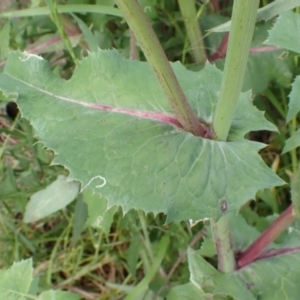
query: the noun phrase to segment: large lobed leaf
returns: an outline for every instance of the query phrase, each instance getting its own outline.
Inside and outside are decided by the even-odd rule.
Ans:
[[[242,93],[229,136],[230,142],[221,142],[200,138],[181,130],[166,101],[162,91],[147,63],[126,60],[119,55],[117,51],[99,51],[82,60],[70,80],[65,81],[55,76],[47,63],[39,57],[16,52],[11,54],[5,69],[5,73],[0,75],[0,89],[7,94],[16,93],[22,115],[30,121],[41,141],[57,155],[53,163],[64,165],[70,172],[70,178],[81,182],[83,191],[87,186],[106,198],[109,206],[120,205],[125,212],[132,208],[140,208],[147,212],[167,214],[168,220],[200,219],[208,217],[218,217],[228,212],[237,212],[246,201],[254,197],[257,190],[283,184],[281,180],[266,166],[257,153],[264,145],[242,139],[244,134],[252,130],[275,130],[274,126],[265,120],[263,114],[252,105],[249,93]],[[172,66],[188,99],[197,115],[207,123],[211,124],[218,97],[222,73],[213,66],[207,64],[203,70],[197,73],[186,70],[181,64],[175,62]],[[225,201],[227,210],[221,209]]]

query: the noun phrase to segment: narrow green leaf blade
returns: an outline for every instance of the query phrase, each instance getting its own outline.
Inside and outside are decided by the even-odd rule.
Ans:
[[[140,249],[142,244],[141,238],[139,234],[132,234],[130,241],[130,244],[126,252],[127,262],[128,268],[131,274],[135,279],[136,277],[136,275],[139,257],[140,253]]]
[[[55,290],[50,290],[44,292],[39,295],[38,300],[79,300],[83,298],[80,295],[65,291]]]
[[[147,292],[149,284],[158,270],[162,263],[164,257],[166,253],[169,242],[169,237],[168,235],[164,235],[159,242],[157,246],[157,252],[154,258],[153,259],[151,268],[145,276],[139,283],[124,299],[125,300],[133,300],[137,299],[143,294]]]
[[[83,201],[83,197],[81,193],[77,198],[75,208],[73,220],[72,236],[72,240],[74,244],[75,243],[81,238],[81,234],[85,226],[87,218],[88,213],[87,212],[87,206],[85,202]]]
[[[71,5],[57,5],[57,9],[59,13],[79,13],[84,14],[89,13],[94,13],[105,14],[114,16],[123,17],[118,8],[110,7],[105,5],[85,4],[73,4]],[[9,18],[28,17],[33,16],[50,15],[50,11],[48,7],[36,7],[38,8],[33,8],[4,12],[0,13],[0,18]]]
[[[72,12],[72,16],[75,20],[80,28],[85,39],[89,47],[89,50],[94,52],[98,50],[99,46],[97,42],[97,40],[93,34],[90,28],[88,28],[88,27],[85,22],[84,22],[78,17],[74,14]]]

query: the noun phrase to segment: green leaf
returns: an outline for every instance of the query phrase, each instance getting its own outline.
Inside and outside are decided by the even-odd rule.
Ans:
[[[230,274],[224,274],[214,271],[217,273],[208,275],[209,281],[200,284],[204,287],[210,286],[212,290],[207,294],[217,295],[221,294],[230,296],[234,299],[256,300],[257,299],[266,300],[297,299],[298,295],[298,287],[297,282],[300,273],[297,268],[292,267],[298,263],[300,257],[299,253],[292,253],[283,255],[257,261],[242,269]],[[203,259],[197,251],[189,251],[189,264],[195,266],[194,270],[197,270],[198,267],[208,263]],[[190,268],[191,273],[194,272]]]
[[[285,50],[281,49],[277,50],[265,49],[267,47],[262,44],[268,37],[268,32],[274,23],[269,22],[264,24],[259,24],[256,26],[249,56],[242,91],[246,91],[251,90],[255,94],[261,93],[267,89],[270,82],[274,82],[289,89],[293,77],[294,61],[292,56],[285,55]],[[225,59],[216,60],[216,66],[222,70],[224,67]],[[216,34],[211,35],[215,36]]]
[[[295,52],[300,53],[300,43],[299,38],[300,18],[299,14],[289,11],[281,14],[277,19],[273,28],[269,32],[269,37],[265,44],[273,45],[287,49]],[[295,80],[292,86],[292,90],[289,96],[290,99],[289,104],[289,110],[286,118],[288,123],[293,117],[295,117],[300,110],[299,98],[300,86],[300,77],[298,76]],[[291,145],[285,147],[284,152],[289,151],[290,147],[296,142],[293,138],[289,143]]]
[[[168,294],[167,299],[168,300],[196,300],[194,299],[201,300],[207,300],[207,297],[206,297],[204,292],[192,283],[187,283],[187,284],[176,286],[172,288]]]
[[[79,300],[83,298],[81,296],[70,292],[57,290],[50,290],[40,294],[40,297],[39,295],[38,300]]]
[[[292,181],[291,194],[292,198],[293,208],[295,215],[299,217],[300,211],[300,170],[299,165],[297,171]]]
[[[299,253],[291,253],[289,254],[283,255],[255,262],[245,269],[239,274],[240,280],[247,280],[244,282],[253,284],[253,288],[260,292],[260,299],[264,300],[275,299],[273,300],[290,299],[298,299],[299,291],[298,281],[300,274],[299,268],[295,268],[295,265],[298,265],[300,257]]]
[[[37,192],[31,196],[29,201],[26,207],[24,218],[24,223],[33,222],[49,215],[65,207],[74,200],[77,195],[79,191],[79,187],[78,183],[74,182],[68,182],[66,176],[59,175],[57,179],[53,182],[46,188]]]
[[[263,253],[263,256],[249,265],[229,274],[220,273],[215,269],[201,256],[202,250],[195,251],[191,249],[188,250],[188,256],[190,276],[190,283],[200,290],[204,291],[206,299],[215,299],[214,297],[222,295],[232,297],[233,299],[254,300],[258,299],[265,300],[298,299],[299,285],[297,284],[300,273],[299,268],[294,268],[298,263],[300,258],[299,243],[300,234],[298,220],[286,231],[281,243],[271,243]],[[245,250],[260,234],[256,229],[248,225],[241,216],[234,217],[230,218],[231,237],[234,242],[233,246],[236,252]],[[212,238],[208,231],[208,238]],[[188,285],[190,291],[190,285]]]
[[[25,300],[24,294],[25,296],[29,291],[32,280],[33,270],[32,263],[32,259],[24,260],[19,262],[15,262],[9,269],[5,270],[0,270],[0,299],[13,300]]]
[[[297,131],[292,134],[292,136],[285,141],[285,145],[282,151],[282,155],[283,154],[292,150],[300,146],[300,130],[298,129]]]
[[[82,190],[89,188],[107,199],[108,207],[119,204],[125,212],[133,208],[155,213],[167,213],[168,221],[192,219],[197,220],[208,217],[218,217],[229,212],[237,213],[242,205],[254,196],[258,190],[285,183],[267,167],[257,153],[264,145],[242,139],[244,134],[252,130],[272,130],[276,128],[265,120],[262,112],[256,111],[252,104],[249,93],[242,94],[233,122],[229,137],[230,142],[222,142],[204,139],[182,131],[165,100],[163,93],[147,63],[126,60],[119,55],[117,51],[99,51],[80,62],[71,79],[67,81],[57,78],[51,71],[47,63],[39,57],[18,52],[11,54],[5,69],[5,74],[0,74],[0,89],[7,94],[18,93],[18,102],[22,115],[29,120],[43,143],[57,154],[54,163],[64,165],[70,172],[70,178],[82,182]],[[207,64],[203,70],[197,73],[187,70],[178,62],[172,66],[187,97],[196,114],[207,123],[211,123],[218,97],[222,73],[212,65]],[[219,206],[226,199],[228,209],[224,212]]]
[[[81,193],[77,198],[75,208],[73,221],[72,238],[72,242],[75,243],[81,238],[81,234],[83,230],[86,223],[87,215],[87,206],[85,202],[83,200],[83,196]]]
[[[251,127],[251,131],[262,130],[262,129],[272,131],[277,131],[277,128],[272,123],[268,122],[264,119],[264,113],[260,111],[252,104],[251,100],[251,91],[247,91],[249,92],[241,93],[240,97],[240,105],[238,105],[234,119],[231,125],[229,136],[229,140],[241,140],[245,134],[249,132]],[[246,113],[252,117],[246,117]],[[245,109],[247,110],[245,114]]]
[[[277,201],[278,201],[276,197],[276,193],[274,190],[266,189],[264,190],[262,190],[257,193],[257,197],[262,200],[271,207],[274,213],[278,213],[278,205]]]
[[[11,300],[24,300],[28,299],[49,300],[78,300],[82,298],[79,295],[65,291],[53,290],[46,291],[42,293],[37,297],[34,296],[37,289],[37,282],[36,278],[33,278],[33,274],[32,259],[27,259],[19,262],[15,262],[9,269],[5,270],[0,270],[0,299]],[[30,295],[30,291],[35,293]]]
[[[189,248],[188,251],[188,257],[190,276],[190,282],[200,290],[204,290],[203,291],[205,295],[202,299],[212,299],[213,296],[218,296],[214,292],[216,288],[215,279],[219,274],[217,270],[204,259],[201,256],[199,251],[195,251]],[[218,292],[219,299],[227,299],[227,287],[223,290]],[[243,299],[247,300],[251,298],[244,297],[246,298],[235,298],[238,299]]]
[[[292,88],[291,92],[289,96],[290,100],[289,101],[289,108],[288,113],[286,119],[287,122],[291,121],[298,113],[300,110],[299,94],[300,90],[300,76],[297,76],[293,84],[292,83]],[[299,134],[297,130],[287,141],[283,150],[283,154],[284,153],[293,149],[299,146]]]
[[[39,287],[40,277],[38,276],[34,277],[33,276],[32,280],[29,291],[28,290],[28,294],[33,295],[37,295],[38,291],[39,291]]]
[[[276,0],[278,1],[274,1],[263,7],[258,10],[257,17],[256,21],[263,21],[261,20],[267,21],[279,14],[285,11],[291,10],[292,9],[298,6],[300,6],[300,0],[288,0],[290,1],[282,0]],[[231,26],[231,21],[228,21],[228,22],[213,28],[209,31],[216,32],[220,32],[229,31]]]
[[[138,233],[131,236],[131,241],[126,254],[128,267],[131,274],[134,278],[136,278],[136,274],[139,256],[141,243],[141,239]]]
[[[118,208],[115,206],[108,209],[107,207],[107,203],[106,199],[102,197],[98,194],[93,193],[92,189],[86,189],[83,193],[84,201],[87,205],[88,209],[88,219],[85,225],[87,225],[100,229],[107,235],[109,234],[112,222],[113,222],[113,218]]]
[[[167,250],[169,242],[169,237],[168,235],[164,235],[159,242],[157,246],[157,252],[154,257],[152,263],[151,267],[148,271],[144,278],[134,287],[124,299],[125,300],[133,300],[137,299],[142,295],[146,293],[149,288],[149,285],[151,281],[157,272],[162,263],[163,260]]]
[[[213,291],[214,286],[214,282],[210,279],[217,274],[218,274],[218,272],[212,265],[202,258],[199,251],[195,251],[189,247],[188,251],[188,255],[189,261],[188,259],[190,275],[190,280],[192,283],[200,288],[202,288],[202,286],[205,286],[205,292],[209,292]]]
[[[99,46],[97,41],[90,28],[87,26],[85,22],[84,22],[78,17],[75,14],[71,13],[72,17],[74,18],[81,30],[86,42],[87,42],[90,51],[94,51],[94,52],[98,50]]]
[[[70,5],[57,5],[57,9],[59,13],[83,13],[85,14],[90,12],[91,13],[105,14],[115,16],[122,17],[122,15],[117,8],[111,7],[105,5],[85,4],[74,4]],[[33,16],[49,15],[50,11],[48,7],[37,7],[35,8],[24,9],[0,13],[0,18],[13,18]]]
[[[262,92],[267,89],[270,82],[274,82],[282,86],[287,88],[289,87],[293,77],[293,61],[290,57],[282,55],[283,51],[278,49],[277,51],[256,53],[251,53],[247,65],[247,70],[245,76],[243,87],[243,91],[251,89],[253,90],[253,93],[257,94]]]
[[[265,44],[270,45],[274,45],[295,52],[300,53],[300,43],[299,38],[300,19],[300,15],[291,11],[287,11],[279,15],[273,27],[269,32],[269,36]]]
[[[292,88],[291,92],[289,96],[289,109],[286,120],[288,122],[297,115],[300,110],[299,91],[300,93],[300,76],[297,76],[293,84],[292,83]],[[286,149],[285,151],[287,151]]]

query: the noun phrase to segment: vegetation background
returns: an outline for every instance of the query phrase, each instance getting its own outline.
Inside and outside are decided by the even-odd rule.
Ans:
[[[156,297],[166,295],[170,287],[187,282],[189,277],[186,259],[186,250],[188,246],[199,249],[206,234],[203,223],[192,226],[187,222],[165,224],[165,215],[145,215],[140,211],[131,211],[124,216],[119,209],[105,227],[91,226],[85,200],[93,195],[80,195],[67,207],[47,217],[35,222],[25,223],[23,217],[28,201],[33,194],[48,186],[60,175],[67,175],[67,171],[58,166],[49,166],[54,155],[37,143],[30,125],[16,114],[16,108],[0,95],[0,156],[0,268],[8,268],[13,262],[33,256],[35,274],[40,276],[40,289],[58,288],[78,293],[84,299],[123,299],[126,292],[139,283],[154,263],[154,254],[161,236],[169,235],[170,242],[162,262],[151,279],[150,287]],[[281,155],[285,140],[298,128],[296,117],[287,126],[285,122],[291,81],[299,72],[298,57],[292,53],[263,45],[273,21],[257,23],[243,90],[253,89],[253,102],[260,109],[266,111],[266,117],[279,128],[279,133],[253,132],[249,134],[249,139],[263,142],[269,145],[260,152],[266,163],[286,181],[297,171],[298,159],[296,149]],[[35,8],[45,6],[43,0],[1,0],[0,13],[12,12],[9,17],[0,14],[0,67],[3,68],[9,49],[19,49],[41,55],[50,62],[55,73],[66,79],[70,78],[75,67],[71,55],[50,16],[37,14]],[[75,54],[78,59],[84,57],[93,45],[105,49],[117,48],[124,57],[145,60],[124,20],[116,15],[83,12],[61,15],[64,32],[71,42]],[[177,0],[140,0],[170,61],[181,61],[187,68],[197,71],[204,65],[196,62],[193,41],[189,40],[180,8]],[[232,1],[213,0],[208,1],[195,1],[199,21],[201,25],[207,58],[219,68],[223,67],[226,51],[227,33],[210,34],[207,30],[230,19]],[[262,231],[290,204],[289,188],[285,186],[268,191],[262,191],[240,211],[247,222]],[[66,0],[57,2],[64,5],[79,4],[95,4],[113,7],[114,0]],[[210,255],[212,245],[204,244],[203,253],[211,263],[215,264],[215,257]],[[28,14],[21,17],[13,14],[28,8]],[[262,7],[272,1],[261,1]]]

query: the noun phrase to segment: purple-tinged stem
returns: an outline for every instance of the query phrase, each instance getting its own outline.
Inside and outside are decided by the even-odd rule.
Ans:
[[[209,57],[208,60],[211,62],[213,62],[226,56],[227,49],[228,43],[229,33],[225,33],[225,34],[216,52]]]
[[[281,49],[275,46],[263,46],[261,47],[255,47],[250,49],[250,53],[258,53],[269,52],[273,52],[278,50]]]
[[[265,259],[267,259],[281,255],[289,254],[298,253],[300,252],[300,247],[289,247],[287,248],[277,249],[273,249],[267,250],[260,254],[255,261]]]
[[[259,236],[257,240],[252,243],[245,251],[241,253],[237,261],[237,268],[241,268],[249,264],[255,260],[271,242],[275,240],[296,218],[293,212],[293,207],[291,204],[290,207],[283,212],[263,233]]]

